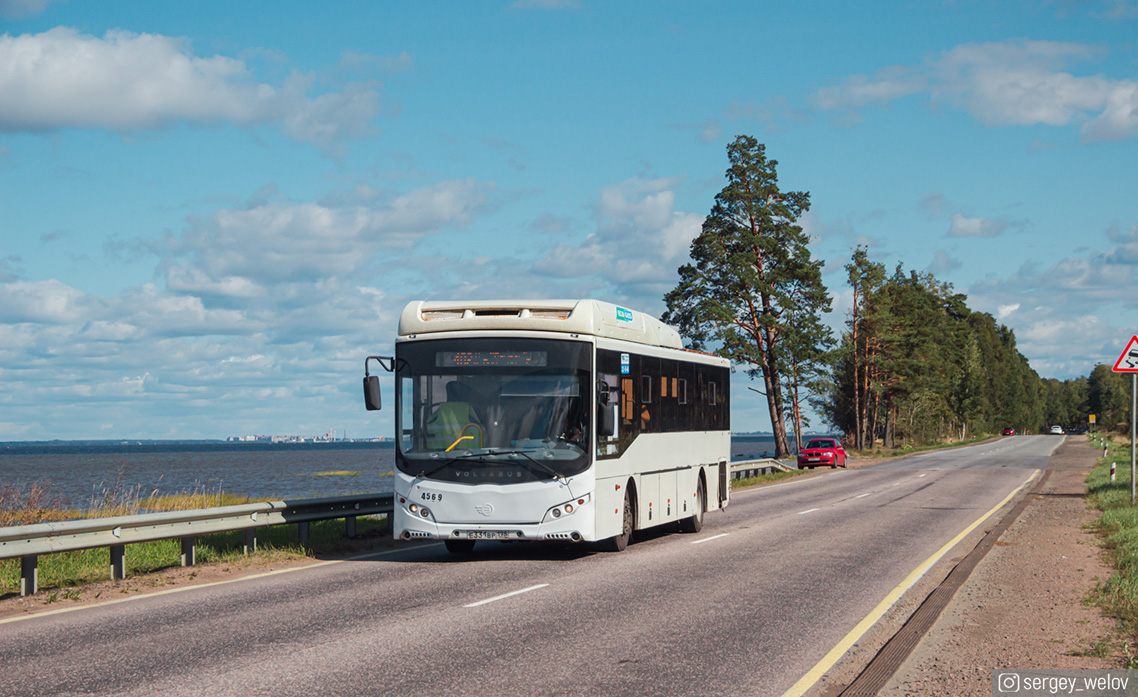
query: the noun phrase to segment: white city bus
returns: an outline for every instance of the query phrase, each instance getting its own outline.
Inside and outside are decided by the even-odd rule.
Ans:
[[[536,300],[532,301],[411,302],[401,314],[394,360],[380,361],[395,372],[396,422],[393,534],[400,539],[441,538],[452,553],[469,553],[477,540],[554,540],[596,542],[616,552],[625,548],[633,531],[674,522],[690,533],[701,529],[705,511],[725,507],[729,498],[729,361],[683,348],[678,333],[657,319],[597,300]],[[368,409],[378,408],[378,379],[364,376]]]

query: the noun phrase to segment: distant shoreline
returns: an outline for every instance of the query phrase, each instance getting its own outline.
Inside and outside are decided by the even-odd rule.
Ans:
[[[126,438],[104,439],[63,439],[16,441],[0,441],[0,448],[23,447],[99,447],[116,446],[125,447],[134,446],[213,445],[231,445],[235,446],[266,445],[280,446],[291,445],[368,444],[380,445],[393,443],[392,439],[379,436],[374,438],[364,439],[356,439],[285,441],[272,442],[268,440],[246,441],[223,439],[151,439]],[[749,438],[769,438],[774,436],[769,432],[732,432],[732,437]]]
[[[327,441],[281,442],[262,441],[242,442],[213,439],[209,440],[161,440],[115,439],[111,440],[65,440],[43,441],[18,441],[0,442],[0,455],[17,453],[54,452],[58,453],[99,451],[104,452],[156,452],[189,451],[204,452],[213,451],[262,450],[341,449],[394,448],[394,441],[389,439],[384,441],[359,439]]]

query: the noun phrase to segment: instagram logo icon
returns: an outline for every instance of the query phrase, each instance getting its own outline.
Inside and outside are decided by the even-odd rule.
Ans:
[[[1020,691],[1020,676],[1016,673],[1002,673],[997,676],[997,690],[1002,693],[1015,693]]]

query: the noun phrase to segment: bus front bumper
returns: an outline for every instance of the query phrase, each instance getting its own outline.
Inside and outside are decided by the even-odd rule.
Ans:
[[[472,523],[436,521],[430,513],[427,518],[420,515],[421,508],[412,513],[406,506],[395,505],[393,530],[396,537],[403,540],[432,539],[523,541],[544,541],[553,540],[579,542],[593,540],[592,523],[594,516],[592,497],[588,496],[582,498],[586,503],[574,507],[568,515],[562,508],[558,516],[554,517],[551,508],[541,523]]]

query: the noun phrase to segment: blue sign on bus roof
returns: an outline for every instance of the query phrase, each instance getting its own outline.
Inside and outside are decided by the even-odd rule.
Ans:
[[[618,320],[623,321],[631,322],[633,319],[633,314],[631,310],[617,306],[616,309],[616,316]]]

